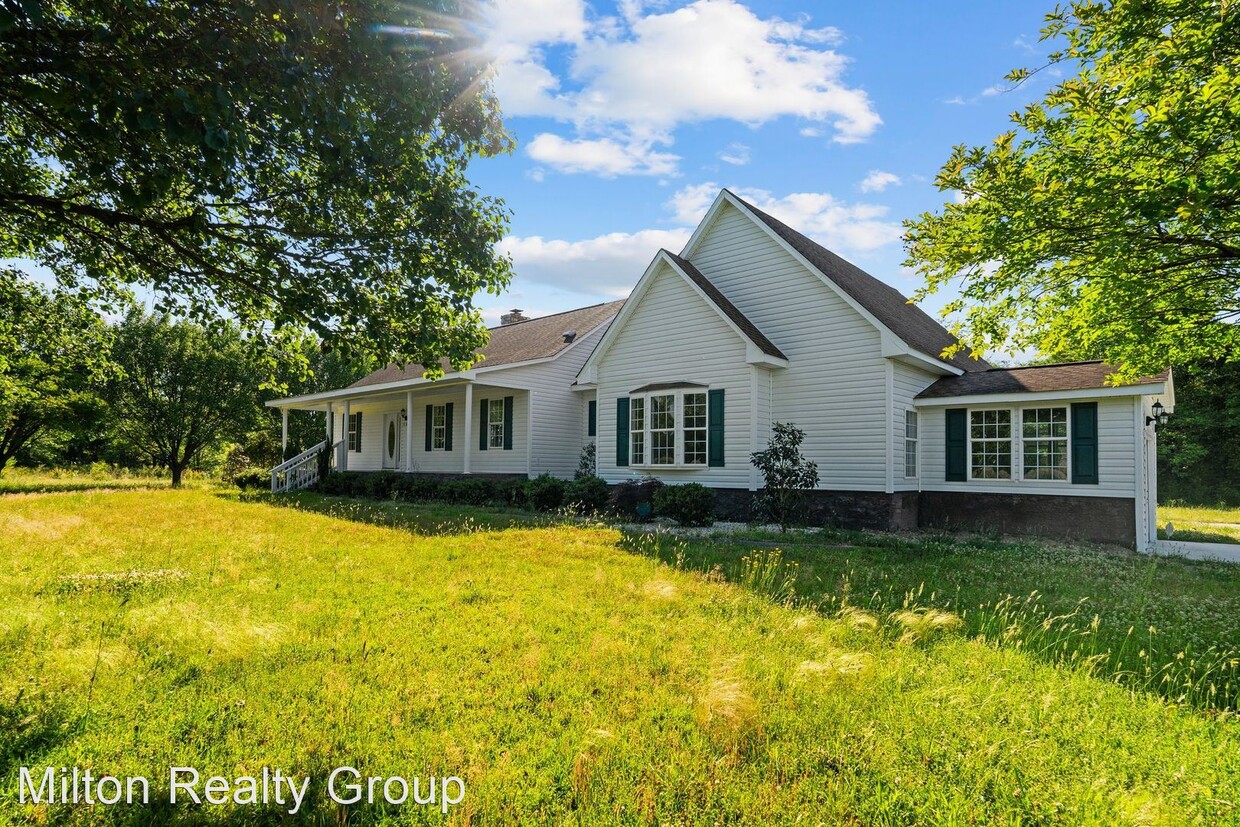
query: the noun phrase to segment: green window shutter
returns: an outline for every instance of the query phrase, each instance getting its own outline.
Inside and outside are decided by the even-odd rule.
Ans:
[[[356,433],[355,440],[356,444],[355,451],[359,453],[362,451],[362,439],[363,417],[363,412],[358,412],[356,415],[357,419],[355,433]]]
[[[505,396],[503,402],[503,426],[504,430],[503,439],[503,446],[504,450],[511,450],[513,447],[513,420],[514,400],[514,396]]]
[[[966,409],[947,409],[945,413],[946,433],[946,481],[966,481],[968,477],[968,429]]]
[[[723,467],[725,454],[724,429],[724,389],[713,389],[708,391],[708,467]]]
[[[453,403],[446,403],[445,408],[445,451],[453,451]]]
[[[1071,482],[1075,484],[1099,484],[1097,421],[1097,402],[1092,402],[1071,404],[1071,459],[1072,465]]]
[[[483,398],[480,404],[480,425],[479,450],[484,451],[488,450],[489,434],[489,427],[488,415],[489,411],[488,400]]]
[[[431,452],[433,444],[432,430],[433,412],[433,405],[427,405],[425,409],[426,418],[425,419],[425,452]]]
[[[593,437],[597,436],[597,401],[588,401],[588,436]]]
[[[629,435],[630,413],[630,400],[626,397],[619,397],[617,401],[616,440],[616,466],[626,468],[629,464]]]

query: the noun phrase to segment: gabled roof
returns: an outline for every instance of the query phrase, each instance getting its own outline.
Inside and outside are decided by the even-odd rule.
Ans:
[[[825,278],[832,282],[911,348],[965,371],[984,370],[991,366],[983,360],[974,359],[964,350],[947,360],[940,355],[944,350],[958,344],[958,340],[940,324],[898,291],[727,190],[727,194],[766,226],[807,261]]]
[[[765,354],[782,359],[787,358],[735,305],[689,261],[667,250],[661,250],[686,276],[706,294],[707,298],[717,306],[722,313],[738,327],[745,336]]]
[[[994,368],[941,378],[917,395],[917,399],[1015,393],[1038,393],[1142,386],[1167,382],[1169,371],[1118,385],[1107,385],[1106,378],[1117,370],[1115,366],[1099,361],[1080,362],[1010,368]]]
[[[572,341],[565,341],[565,334],[571,331],[577,333],[573,341],[578,341],[588,333],[616,315],[624,301],[614,301],[491,328],[489,345],[476,352],[486,357],[475,368],[488,368],[554,357],[572,345]],[[350,386],[354,388],[420,378],[425,370],[422,365],[409,365],[402,369],[396,365],[390,365],[367,376]],[[446,360],[441,364],[446,373],[454,372],[452,367]]]

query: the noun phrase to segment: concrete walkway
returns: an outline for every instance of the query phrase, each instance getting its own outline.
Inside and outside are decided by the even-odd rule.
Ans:
[[[1161,539],[1156,542],[1155,553],[1159,555],[1181,557],[1194,560],[1216,560],[1233,563],[1240,563],[1240,545],[1234,544],[1220,543],[1193,542]]]

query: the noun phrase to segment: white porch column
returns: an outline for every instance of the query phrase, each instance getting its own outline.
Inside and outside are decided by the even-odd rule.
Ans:
[[[471,474],[472,419],[473,415],[473,385],[471,381],[465,384],[464,421],[463,474]]]
[[[412,391],[407,391],[406,395],[405,448],[405,471],[410,474],[413,470],[413,443],[414,431],[413,427],[414,415],[414,395]]]
[[[533,391],[527,392],[526,431],[526,454],[527,478],[533,478],[532,458],[533,442],[533,427],[534,395]]]
[[[288,443],[288,432],[289,412],[287,407],[281,407],[282,421],[282,462],[287,451]]]
[[[348,435],[351,401],[345,400],[343,404],[342,419],[342,437],[345,440],[341,447],[338,459],[338,468],[342,471],[348,471],[349,446],[347,441]]]

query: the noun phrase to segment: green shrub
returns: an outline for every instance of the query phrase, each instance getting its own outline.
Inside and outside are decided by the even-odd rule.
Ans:
[[[527,495],[530,506],[536,510],[547,512],[556,510],[563,505],[566,486],[566,482],[545,473],[528,482],[527,487]]]
[[[648,477],[643,479],[626,481],[611,488],[607,504],[609,512],[623,519],[629,520],[648,521],[653,515],[653,507],[654,495],[663,485],[657,478]]]
[[[341,471],[333,471],[319,480],[318,491],[323,494],[334,496],[354,497],[359,496],[359,488],[361,484],[361,474],[357,472]]]
[[[606,482],[597,476],[583,476],[574,480],[567,485],[565,491],[565,502],[571,506],[580,513],[589,514],[594,514],[606,508],[609,495],[609,488]]]
[[[670,518],[683,526],[708,526],[714,522],[715,504],[714,492],[699,483],[687,483],[689,484],[664,486],[654,491],[653,502],[656,514]]]
[[[271,485],[271,472],[265,469],[252,467],[236,473],[233,477],[233,482],[240,490],[269,490]]]
[[[777,522],[785,530],[793,521],[802,521],[807,494],[818,485],[819,477],[816,464],[803,456],[800,450],[805,434],[793,424],[776,422],[772,427],[772,433],[767,449],[751,454],[751,462],[763,475],[764,485],[758,494],[755,505],[765,518]]]
[[[529,508],[528,487],[530,481],[522,479],[510,479],[499,483],[496,487],[496,501],[500,504],[520,508]]]
[[[393,471],[379,471],[381,472],[362,473],[356,496],[379,500],[387,500],[392,498],[395,487],[401,476]]]
[[[492,480],[481,478],[476,479],[452,480],[442,483],[440,487],[439,499],[444,502],[463,505],[486,505],[496,500],[496,485]]]
[[[410,502],[432,502],[440,499],[442,483],[434,478],[409,475],[401,475],[394,487],[394,496],[398,499]]]

